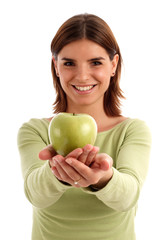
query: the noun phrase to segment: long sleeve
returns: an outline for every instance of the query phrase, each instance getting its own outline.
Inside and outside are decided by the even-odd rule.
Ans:
[[[98,191],[93,192],[88,188],[83,190],[95,195],[99,199],[108,206],[113,209],[117,211],[126,211],[130,209],[135,206],[138,200],[141,188],[145,180],[147,174],[149,162],[151,143],[151,135],[149,129],[144,122],[139,120],[136,120],[131,122],[127,128],[123,130],[119,139],[120,145],[116,152],[114,168],[113,169],[114,173],[112,178],[104,188]]]
[[[41,161],[38,157],[39,152],[47,145],[49,144],[48,133],[48,126],[46,121],[42,120],[33,119],[26,123],[19,129],[18,136],[18,147],[21,159],[22,172],[24,180],[24,189],[26,196],[31,203],[36,207],[41,208],[45,208],[51,205],[57,201],[70,186],[65,185],[58,181],[54,175],[53,175],[49,166],[48,161]]]

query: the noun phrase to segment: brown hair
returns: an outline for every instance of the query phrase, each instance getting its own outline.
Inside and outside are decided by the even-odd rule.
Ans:
[[[72,17],[62,24],[52,41],[51,46],[51,51],[56,60],[58,54],[64,46],[74,41],[82,39],[87,39],[93,41],[101,46],[106,49],[106,50],[109,55],[111,61],[116,53],[119,55],[119,59],[115,75],[110,78],[110,84],[104,96],[104,110],[108,116],[119,116],[121,113],[120,104],[121,106],[120,98],[124,98],[121,90],[119,84],[120,80],[121,72],[122,59],[119,47],[115,38],[110,28],[105,21],[97,16],[90,14],[81,14]],[[67,102],[66,95],[62,88],[60,83],[60,79],[56,75],[53,61],[52,59],[52,64],[51,68],[52,72],[54,87],[56,91],[57,95],[56,94],[56,99],[53,105],[54,113],[65,112],[67,108]]]

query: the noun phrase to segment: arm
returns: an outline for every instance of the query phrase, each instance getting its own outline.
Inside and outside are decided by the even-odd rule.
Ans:
[[[113,168],[113,174],[112,179],[108,182],[106,186],[100,190],[93,193],[88,188],[84,190],[95,195],[108,206],[118,211],[126,211],[132,208],[136,204],[139,197],[140,191],[143,184],[147,175],[151,143],[151,136],[148,127],[141,121],[136,121],[131,124],[128,128],[122,145],[117,153],[116,168]]]
[[[48,161],[41,161],[38,156],[39,152],[45,147],[49,144],[47,132],[47,126],[43,123],[39,121],[35,120],[31,120],[30,122],[23,125],[20,129],[18,133],[18,147],[20,154],[21,160],[22,172],[24,180],[24,188],[26,196],[31,203],[35,206],[39,208],[44,208],[49,206],[56,202],[62,195],[70,186],[65,185],[58,181],[52,173],[50,166]]]

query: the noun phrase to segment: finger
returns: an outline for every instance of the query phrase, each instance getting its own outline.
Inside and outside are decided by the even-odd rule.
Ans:
[[[59,173],[57,169],[57,168],[54,167],[50,170],[52,170],[52,172],[57,179],[62,182],[65,183],[65,182],[69,184],[74,186],[75,187],[80,187],[79,183],[77,181],[76,183],[78,184],[75,184],[75,181],[69,180],[71,179],[67,180],[67,181],[62,178]]]
[[[52,167],[53,171],[59,180],[63,180],[62,181],[70,183],[71,182],[69,177],[66,172],[65,172],[61,166],[58,162],[59,161],[55,161],[55,167]],[[57,158],[58,160],[58,155]]]
[[[79,173],[72,167],[68,164],[67,163],[66,161],[58,156],[54,157],[56,158],[56,160],[61,168],[60,171],[62,177],[63,172],[64,170],[65,174],[63,176],[64,177],[68,176],[66,177],[68,178],[63,180],[72,181],[72,183],[75,181],[79,180],[81,177]],[[76,158],[75,160],[77,161]],[[61,171],[62,169],[63,171]]]
[[[55,168],[57,167],[53,167],[51,168],[52,172],[56,178],[57,178],[61,181],[62,180],[60,175],[57,169]]]
[[[83,163],[79,161],[75,160],[77,159],[72,158],[68,158],[64,161],[67,163],[78,172],[79,175],[85,179],[86,179],[90,178],[88,177],[91,176],[91,169]]]
[[[56,152],[53,148],[52,145],[49,145],[47,146],[39,152],[39,158],[42,160],[46,160],[51,159],[55,154],[56,156]]]
[[[87,144],[83,149],[83,153],[79,156],[78,160],[83,163],[85,163],[90,152],[93,148],[93,146],[89,144]]]
[[[67,159],[69,157],[76,158],[76,159],[83,153],[83,149],[79,148],[78,148],[74,150],[68,154],[65,158]]]
[[[57,155],[55,156],[49,160],[50,166],[52,167],[56,167],[57,158],[58,159],[60,159],[64,161],[64,157],[60,155]]]
[[[96,168],[100,168],[101,170],[106,171],[111,167],[112,167],[113,163],[113,162],[112,158],[108,155],[103,153],[99,154],[97,154],[95,160],[95,161],[91,166],[92,169]]]
[[[83,163],[72,158],[68,158],[68,159],[64,160],[71,166],[80,174],[81,178],[79,181],[79,185],[83,187],[87,187],[91,185],[96,184],[99,180],[102,170],[98,168],[94,169],[92,169]]]
[[[90,164],[94,161],[95,161],[96,154],[99,152],[99,147],[94,146],[93,148],[89,153],[86,160],[85,164],[88,166],[90,166]]]

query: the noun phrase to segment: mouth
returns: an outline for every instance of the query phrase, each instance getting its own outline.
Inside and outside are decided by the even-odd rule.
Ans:
[[[72,85],[76,90],[82,92],[86,92],[91,90],[98,84],[93,84],[95,85],[82,86]]]

